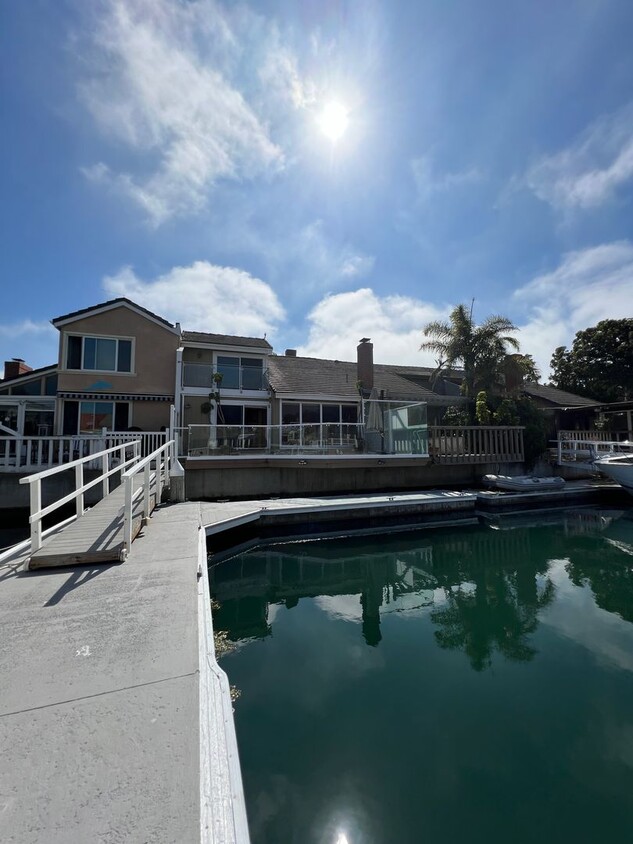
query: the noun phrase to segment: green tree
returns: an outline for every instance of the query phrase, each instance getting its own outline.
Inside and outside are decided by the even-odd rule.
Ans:
[[[505,391],[510,394],[514,394],[518,393],[525,382],[538,382],[541,377],[540,371],[532,356],[528,354],[515,353],[506,355],[503,364],[503,371]]]
[[[633,398],[633,318],[602,320],[595,326],[576,333],[571,349],[561,346],[555,350],[551,360],[552,377],[551,382],[553,386],[600,401],[618,401]]]
[[[461,304],[452,309],[448,322],[434,321],[426,325],[423,331],[425,337],[430,338],[421,344],[420,349],[433,351],[438,357],[438,365],[435,376],[458,365],[463,366],[464,372],[462,391],[468,398],[474,398],[480,390],[498,391],[503,383],[503,368],[509,348],[519,350],[518,340],[510,333],[516,331],[516,327],[508,318],[501,316],[491,316],[480,325],[476,325],[473,319],[472,310]]]

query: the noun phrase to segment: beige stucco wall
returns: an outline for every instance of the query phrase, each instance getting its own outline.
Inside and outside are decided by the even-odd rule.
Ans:
[[[203,413],[200,408],[202,404],[208,400],[208,396],[202,395],[183,395],[183,426],[187,426],[191,424],[204,424],[208,425],[210,421],[209,413]]]
[[[156,402],[138,401],[132,402],[131,413],[131,426],[140,428],[143,431],[160,431],[162,427],[169,427],[170,411],[170,403],[166,401]]]
[[[133,393],[173,395],[175,387],[176,355],[179,339],[177,334],[122,305],[106,312],[85,316],[63,326],[60,332],[59,358],[60,364],[58,391],[94,391],[93,384],[97,382],[107,382],[109,386],[101,388],[104,393]],[[130,374],[103,372],[70,372],[65,370],[65,344],[64,339],[66,334],[77,334],[129,338],[135,338],[133,360],[134,372]]]

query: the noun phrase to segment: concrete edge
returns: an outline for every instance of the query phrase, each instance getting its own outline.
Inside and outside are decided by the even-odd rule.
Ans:
[[[226,674],[217,664],[214,646],[210,591],[207,565],[205,528],[200,523],[198,530],[198,627],[200,684],[200,839],[203,844],[250,844],[250,840],[229,682]]]

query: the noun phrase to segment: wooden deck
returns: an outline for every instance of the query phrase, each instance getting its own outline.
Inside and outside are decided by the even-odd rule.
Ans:
[[[124,486],[120,485],[60,533],[43,542],[42,547],[31,556],[28,569],[95,563],[122,562],[125,558],[124,525]],[[140,495],[134,504],[133,513],[132,538],[137,536],[143,525],[142,511],[144,498]],[[154,508],[156,503],[155,480],[153,480],[150,498],[150,513]],[[135,477],[135,493],[142,483],[142,476]]]

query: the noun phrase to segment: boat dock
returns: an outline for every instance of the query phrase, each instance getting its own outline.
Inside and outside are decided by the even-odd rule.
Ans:
[[[84,844],[88,842],[204,842],[208,844],[249,844],[228,680],[215,661],[206,564],[206,537],[249,525],[306,525],[315,520],[323,523],[363,515],[364,520],[387,515],[419,515],[420,521],[475,516],[482,492],[425,491],[420,493],[204,503],[191,502],[159,506],[139,534],[124,562],[24,571],[19,558],[0,565],[0,726],[3,761],[0,773],[0,840],[9,844]],[[492,501],[506,494],[482,493]]]

